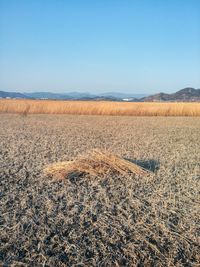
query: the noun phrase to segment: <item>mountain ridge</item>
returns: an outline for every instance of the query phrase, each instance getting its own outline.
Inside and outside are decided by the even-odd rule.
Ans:
[[[196,89],[191,87],[187,87],[185,88],[180,90],[174,93],[169,94],[165,93],[162,92],[157,94],[151,95],[147,97],[142,98],[141,101],[148,102],[187,102],[200,102],[200,89]]]
[[[93,94],[85,92],[54,93],[50,92],[38,92],[28,93],[12,92],[0,91],[0,98],[29,99],[43,99],[66,100],[94,100],[98,101],[102,100],[107,101],[117,101],[140,102],[200,102],[200,89],[196,89],[191,87],[187,87],[180,90],[170,94],[163,92],[148,96],[144,96],[144,94],[132,94],[122,93],[110,92],[97,94]]]

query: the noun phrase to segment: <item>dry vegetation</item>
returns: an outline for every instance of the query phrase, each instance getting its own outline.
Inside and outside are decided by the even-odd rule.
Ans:
[[[126,176],[131,174],[135,174],[139,176],[151,176],[152,173],[139,166],[132,162],[123,159],[107,151],[103,151],[96,149],[91,151],[90,151],[79,157],[74,159],[73,161],[67,161],[59,162],[52,164],[45,169],[45,174],[49,175],[57,179],[77,179],[77,177],[88,174],[88,175],[95,176],[116,175]]]
[[[146,103],[132,102],[127,103],[123,102],[95,101],[68,101],[34,100],[0,100],[0,113],[19,113],[24,115],[31,114],[68,114],[91,115],[121,115],[144,116],[200,116],[200,103]]]
[[[27,117],[8,114],[0,114],[0,261],[3,266],[63,266],[165,266],[178,266],[197,267],[200,263],[200,217],[200,201],[199,197],[200,187],[200,118],[131,117],[87,116],[31,115]],[[55,171],[55,162],[64,162],[64,179],[56,180],[50,177],[56,173],[44,174],[44,170],[47,166],[51,166],[51,171]],[[78,157],[86,152],[94,149],[107,150],[113,153],[107,158],[108,154],[93,152],[82,157]],[[71,171],[78,170],[82,175],[70,175]],[[103,168],[105,173],[99,173],[99,161]],[[154,175],[147,175],[152,171]],[[116,157],[112,154],[121,156]]]

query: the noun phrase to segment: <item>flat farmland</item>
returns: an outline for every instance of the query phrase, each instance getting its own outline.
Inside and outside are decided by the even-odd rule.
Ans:
[[[57,115],[33,115],[23,116],[15,114],[0,114],[0,253],[0,263],[4,266],[195,266],[199,266],[200,262],[199,252],[200,248],[200,209],[200,117],[157,117]],[[105,150],[137,164],[152,173],[151,177],[138,177],[132,174],[126,177],[110,175],[106,173],[104,177],[83,176],[76,180],[67,180],[57,181],[43,173],[47,165],[57,162],[70,160],[79,155],[95,148]]]

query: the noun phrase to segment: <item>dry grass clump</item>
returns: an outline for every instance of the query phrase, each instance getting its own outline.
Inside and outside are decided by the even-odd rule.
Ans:
[[[58,162],[49,166],[45,169],[45,173],[54,177],[58,179],[63,179],[67,177],[72,177],[77,175],[88,174],[94,176],[100,176],[108,174],[119,174],[123,176],[126,176],[130,174],[135,174],[139,176],[148,176],[152,174],[150,172],[135,164],[127,160],[121,158],[107,151],[103,151],[95,149],[71,161]]]
[[[0,102],[0,113],[15,113],[24,115],[31,114],[59,114],[94,115],[100,115],[139,116],[200,116],[200,103],[166,103],[144,102],[131,102],[127,103],[123,102],[99,101],[65,101],[43,100],[22,100],[2,99]]]

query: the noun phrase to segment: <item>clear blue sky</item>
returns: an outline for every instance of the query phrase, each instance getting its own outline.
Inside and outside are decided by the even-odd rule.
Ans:
[[[113,91],[133,93],[153,93],[161,91],[172,92],[187,86],[200,88],[200,0],[89,0],[0,0],[0,90],[21,91],[44,91],[61,92],[76,91],[99,92]]]

